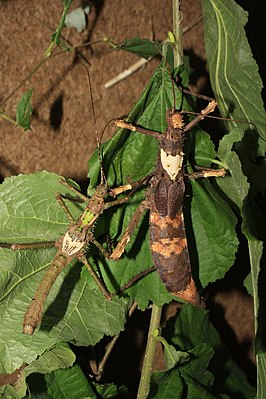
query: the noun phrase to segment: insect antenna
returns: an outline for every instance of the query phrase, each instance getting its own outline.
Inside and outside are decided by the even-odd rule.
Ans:
[[[91,105],[92,109],[93,118],[93,122],[95,130],[97,146],[99,163],[100,163],[101,182],[101,186],[102,185],[108,186],[107,180],[104,172],[103,165],[103,158],[100,144],[101,142],[102,135],[100,136],[99,134],[94,104],[91,79],[89,69],[83,62],[82,64],[85,68],[87,70],[87,74],[90,92]]]
[[[163,59],[164,57],[166,64],[166,69],[170,77],[172,84],[173,95],[174,101],[174,109],[176,109],[175,100],[176,102],[175,89],[174,91],[175,85],[179,89],[182,94],[186,94],[191,95],[209,102],[214,101],[216,100],[212,97],[207,96],[199,93],[194,93],[194,92],[183,87],[179,85],[178,84],[178,79],[176,82],[167,66],[166,58],[162,53],[161,55]],[[213,115],[205,115],[205,118],[221,120],[225,121],[238,122],[236,123],[248,124],[254,127],[257,132],[257,129],[256,125],[252,122],[248,120],[242,119],[235,119],[223,117],[221,117]],[[196,115],[200,115],[200,113],[191,111],[182,110],[183,95],[182,97],[182,101],[180,107],[181,111],[179,112],[182,114]],[[260,135],[258,136],[262,138]]]

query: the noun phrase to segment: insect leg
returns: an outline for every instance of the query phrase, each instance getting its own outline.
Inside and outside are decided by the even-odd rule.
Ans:
[[[15,251],[16,250],[20,250],[35,249],[42,248],[51,247],[55,246],[55,241],[46,241],[48,242],[43,242],[25,243],[18,244],[14,243],[10,244],[0,243],[0,248],[7,248]]]
[[[97,286],[107,300],[111,300],[112,299],[112,295],[111,294],[107,289],[104,284],[88,261],[85,255],[81,255],[79,258],[84,264],[88,270],[91,276],[95,282]]]
[[[198,115],[190,122],[183,128],[184,132],[186,132],[188,131],[202,120],[210,113],[214,111],[217,105],[216,101],[213,100],[213,101],[209,103],[205,109],[201,111],[199,115]]]
[[[75,220],[65,203],[63,199],[63,197],[60,193],[56,193],[55,195],[58,202],[64,211],[68,218],[71,223],[75,223]]]
[[[59,179],[59,183],[60,183],[66,187],[71,191],[77,195],[83,202],[87,202],[88,200],[88,198],[75,188],[64,180],[65,179]]]
[[[147,201],[148,200],[143,200],[137,209],[132,217],[130,222],[118,243],[116,247],[110,256],[110,259],[114,260],[118,260],[120,258],[124,251],[126,246],[130,240],[132,234],[138,222],[144,211],[148,209],[149,207]]]
[[[200,168],[201,170],[193,172],[187,175],[189,178],[190,179],[204,178],[215,177],[224,177],[226,174],[226,170],[222,168],[222,169],[201,168]]]

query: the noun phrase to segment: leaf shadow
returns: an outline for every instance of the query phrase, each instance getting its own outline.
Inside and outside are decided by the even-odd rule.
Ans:
[[[81,264],[78,262],[76,260],[65,277],[59,291],[56,296],[54,300],[49,306],[45,312],[41,323],[40,330],[51,331],[53,327],[57,325],[64,317],[66,313],[68,305],[70,300],[71,294],[80,278]]]
[[[64,93],[62,92],[54,101],[50,109],[50,114],[49,118],[51,127],[52,127],[55,132],[59,130],[62,123],[63,115],[64,115],[63,108],[63,103]]]

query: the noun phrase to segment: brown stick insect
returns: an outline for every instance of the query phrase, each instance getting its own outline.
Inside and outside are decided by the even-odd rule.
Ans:
[[[183,151],[185,135],[190,129],[216,108],[216,102],[212,100],[204,110],[187,125],[183,126],[182,114],[174,109],[168,109],[166,115],[168,128],[163,135],[159,133],[140,128],[118,119],[115,123],[118,127],[124,128],[154,137],[160,142],[158,159],[155,172],[150,181],[150,186],[146,198],[140,205],[110,258],[115,260],[119,259],[130,239],[131,235],[143,212],[148,209],[150,210],[150,230],[151,252],[155,267],[169,292],[197,306],[204,306],[198,292],[192,276],[182,209],[185,193],[185,173],[183,167]],[[197,172],[192,173],[187,177],[191,178],[225,176],[225,169],[203,169]]]
[[[226,173],[225,169],[200,168],[189,174],[184,171],[184,142],[188,132],[202,120],[215,110],[217,103],[212,99],[204,110],[185,125],[182,120],[186,111],[178,111],[169,107],[166,112],[167,128],[163,134],[121,120],[115,120],[116,126],[154,138],[158,141],[159,145],[158,157],[155,171],[147,178],[149,185],[145,199],[140,204],[122,235],[117,246],[111,255],[111,259],[116,260],[120,259],[144,211],[149,210],[150,214],[149,219],[150,247],[153,263],[168,291],[178,297],[197,306],[203,307],[204,303],[197,290],[192,274],[183,215],[183,206],[185,195],[185,179],[191,179],[214,177],[223,177]],[[146,154],[147,162],[150,154]]]

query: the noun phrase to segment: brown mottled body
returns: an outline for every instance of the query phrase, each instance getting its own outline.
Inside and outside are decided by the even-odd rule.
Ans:
[[[177,114],[171,115],[169,110],[168,115],[168,128],[165,134],[165,138],[161,142],[161,150],[159,156],[155,175],[151,181],[151,188],[148,194],[148,200],[150,207],[150,227],[151,251],[154,265],[167,289],[171,293],[197,306],[204,306],[193,280],[192,276],[185,229],[182,209],[185,193],[184,173],[182,165],[183,161],[183,155],[182,150],[184,139],[184,132],[180,127],[176,127],[172,119]]]
[[[155,267],[168,291],[194,305],[204,307],[204,303],[198,292],[192,276],[183,216],[182,207],[184,201],[185,191],[183,160],[184,153],[182,151],[185,137],[185,133],[216,108],[216,102],[212,100],[204,110],[187,125],[183,126],[181,113],[171,109],[167,110],[166,116],[168,128],[163,134],[140,128],[122,121],[116,121],[117,126],[155,137],[160,143],[160,147],[156,169],[150,181],[150,188],[144,201],[140,204],[117,246],[110,257],[116,261],[122,254],[143,211],[150,208],[150,247]],[[217,176],[225,176],[225,170],[202,169],[201,171],[192,173],[190,178]]]
[[[73,256],[70,258],[63,254],[59,249],[52,263],[48,269],[45,273],[42,280],[37,289],[24,315],[23,326],[23,333],[32,335],[36,328],[39,324],[42,318],[44,305],[47,297],[56,279],[62,271],[67,264],[72,260]]]
[[[175,183],[170,183],[167,198],[159,200],[160,196],[160,187],[156,184],[152,189],[149,195],[151,207],[150,212],[150,227],[151,251],[154,265],[167,289],[171,293],[197,306],[205,306],[199,295],[191,274],[191,268],[188,249],[182,209],[180,202],[184,197],[184,192],[185,188],[183,178],[183,171],[180,169],[179,178]]]

